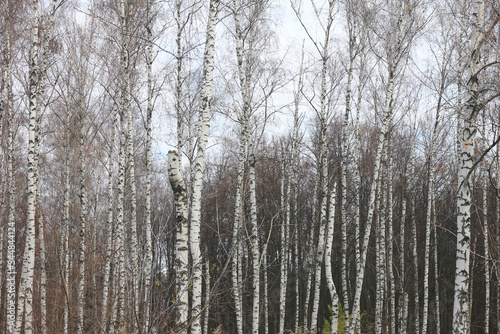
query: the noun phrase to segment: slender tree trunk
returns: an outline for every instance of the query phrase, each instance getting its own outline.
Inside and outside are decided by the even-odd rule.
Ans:
[[[234,223],[233,230],[233,238],[232,281],[236,315],[237,333],[242,334],[243,332],[242,304],[241,291],[242,288],[241,283],[241,277],[239,268],[240,264],[241,248],[241,223],[243,211],[242,194],[243,189],[244,159],[246,152],[246,127],[242,127],[242,132],[240,135],[240,140],[238,162],[238,172],[236,190]]]
[[[381,131],[379,135],[377,147],[377,152],[374,169],[373,179],[370,192],[368,211],[365,230],[359,262],[359,271],[356,276],[356,289],[352,311],[351,322],[348,329],[348,333],[354,334],[359,321],[358,319],[360,315],[360,306],[362,287],[365,269],[366,258],[374,214],[377,190],[379,181],[380,166],[382,161],[384,143],[388,130],[389,120],[392,116],[392,103],[394,88],[394,70],[390,70],[389,75],[389,80],[383,117]]]
[[[303,87],[303,65],[304,51],[302,48],[302,57],[299,75],[298,89],[294,97],[294,125],[292,137],[291,163],[292,167],[292,174],[291,179],[294,187],[293,202],[293,206],[294,214],[293,214],[295,230],[294,239],[294,264],[295,286],[296,310],[295,317],[294,329],[297,333],[299,330],[300,305],[299,282],[299,237],[298,208],[299,200],[298,202],[299,184],[298,176],[299,166],[299,146],[300,142],[299,137],[299,130],[302,116],[299,115],[300,99],[300,93]]]
[[[267,243],[264,247],[262,254],[263,264],[263,280],[264,290],[263,297],[264,319],[264,334],[268,334],[269,332],[269,319],[268,298],[268,278],[267,269],[268,271],[267,264]]]
[[[255,177],[255,167],[256,161],[254,153],[251,151],[249,161],[249,181],[250,203],[250,214],[251,232],[250,241],[252,249],[253,278],[252,285],[253,294],[252,315],[252,334],[259,334],[259,318],[260,312],[259,308],[260,304],[260,252],[258,236],[257,209]],[[249,150],[253,151],[253,147]]]
[[[318,171],[320,178],[320,214],[319,237],[317,245],[315,264],[316,269],[314,285],[314,294],[311,321],[311,332],[316,333],[317,329],[317,321],[320,293],[322,261],[324,260],[325,234],[325,230],[327,221],[327,203],[328,181],[327,148],[327,141],[326,137],[327,127],[327,68],[329,57],[329,45],[331,29],[333,23],[334,7],[334,0],[329,0],[329,5],[327,15],[327,22],[325,28],[325,37],[321,56],[322,60],[321,82],[320,105],[320,111],[319,115],[320,123],[320,149],[318,163]]]
[[[119,329],[124,323],[125,301],[125,256],[124,252],[125,242],[124,213],[125,170],[126,168],[126,140],[125,111],[122,104],[120,112],[119,166],[117,188],[116,207],[117,205],[116,216],[116,234],[114,237],[114,241],[116,244],[116,262],[114,266],[114,272],[117,273],[115,301],[112,305],[111,313],[117,317],[117,325],[112,317],[111,324]]]
[[[342,131],[342,161],[341,184],[341,235],[341,270],[342,292],[342,301],[344,310],[344,314],[349,314],[349,302],[347,286],[347,274],[348,270],[347,265],[347,203],[347,182],[348,160],[348,137],[347,137],[349,121],[349,116],[351,112],[351,90],[353,74],[353,65],[355,57],[355,52],[352,37],[349,38],[349,66],[347,72],[347,81],[346,106]]]
[[[387,236],[387,274],[389,286],[388,292],[389,296],[388,318],[389,322],[389,334],[395,334],[397,320],[395,310],[395,297],[396,293],[395,286],[395,280],[393,270],[393,155],[391,154],[392,144],[392,136],[388,140],[388,154],[387,187],[387,211],[388,209],[387,218],[388,225]]]
[[[41,205],[39,169],[39,152],[40,136],[42,96],[44,92],[43,80],[47,69],[47,51],[49,48],[49,40],[50,42],[54,15],[56,10],[56,6],[57,0],[52,0],[51,6],[51,10],[48,16],[48,21],[45,39],[40,59],[39,72],[38,76],[40,81],[37,88],[37,111],[35,149],[35,177],[37,186],[36,187],[36,203],[35,205],[38,211],[39,240],[40,272],[40,333],[45,334],[47,330],[47,307],[46,284],[47,279],[46,268],[45,234],[45,229],[44,225]]]
[[[188,222],[187,189],[185,185],[178,154],[171,150],[168,154],[168,168],[169,178],[174,194],[175,210],[177,226],[176,243],[176,302],[177,306],[176,317],[176,326],[183,329],[179,333],[187,333],[188,300],[188,292],[189,276],[188,265],[189,261],[188,246]]]
[[[38,136],[36,132],[37,128],[37,114],[39,98],[38,97],[40,80],[39,73],[39,17],[38,0],[33,0],[32,8],[33,22],[31,26],[31,48],[29,64],[30,68],[28,93],[29,95],[29,109],[28,171],[27,180],[28,184],[27,197],[27,207],[26,236],[21,277],[19,286],[16,325],[16,332],[20,333],[24,324],[24,330],[26,334],[31,334],[33,331],[33,316],[32,312],[33,296],[33,282],[35,258],[35,228],[36,194],[37,189],[36,176],[36,156],[35,149]]]
[[[64,234],[63,241],[61,246],[62,254],[64,254],[63,261],[62,259],[61,278],[65,291],[65,301],[63,317],[63,326],[65,334],[69,332],[69,323],[71,323],[71,312],[70,308],[71,304],[70,298],[69,277],[69,268],[70,254],[69,245],[70,223],[70,178],[70,133],[68,131],[65,137],[65,143],[66,149],[65,156],[64,179],[64,196],[62,229]],[[71,114],[69,108],[66,111],[66,123],[68,127],[70,126]]]
[[[399,62],[407,50],[402,47],[403,40],[408,18],[408,8],[404,8],[400,14],[398,21],[398,28],[397,37],[394,46],[393,58],[389,61],[388,76],[386,94],[386,98],[382,121],[381,131],[379,135],[372,183],[370,191],[368,210],[366,225],[359,264],[359,271],[356,276],[356,288],[352,310],[351,320],[347,333],[354,334],[359,321],[361,296],[365,268],[366,258],[372,225],[373,216],[375,207],[376,191],[378,187],[380,168],[385,137],[389,129],[390,121],[392,118],[393,100],[395,73]]]
[[[210,278],[211,280],[210,271],[210,262],[208,256],[208,250],[209,249],[205,248],[205,271],[204,275],[205,279],[205,302],[204,313],[203,334],[208,334],[209,315],[210,307]]]
[[[182,74],[183,63],[182,46],[182,33],[185,25],[183,23],[181,19],[181,12],[182,0],[177,0],[175,6],[176,4],[176,12],[177,34],[176,39],[177,53],[176,60],[177,64],[176,73],[176,88],[175,92],[176,104],[175,104],[177,119],[177,149],[181,165],[182,165],[183,131],[182,125],[183,123],[182,119],[183,115],[182,108],[182,81],[183,83]]]
[[[286,303],[286,297],[288,277],[288,234],[290,219],[290,180],[287,181],[285,163],[285,154],[282,148],[282,158],[281,171],[282,175],[281,184],[281,204],[282,218],[280,228],[281,247],[280,248],[280,284],[279,303],[280,307],[279,318],[279,333],[282,333],[285,329]]]
[[[399,269],[399,307],[401,310],[401,315],[399,318],[399,333],[406,334],[407,330],[407,317],[408,313],[407,304],[407,294],[405,290],[406,282],[406,276],[407,266],[405,262],[405,233],[406,211],[406,205],[407,201],[404,193],[403,192],[402,199],[402,206],[401,219],[399,227],[400,242],[399,253],[399,260],[400,264]]]
[[[424,258],[424,278],[423,287],[424,291],[423,310],[422,330],[422,334],[426,334],[428,325],[429,303],[429,284],[431,279],[429,270],[430,264],[430,241],[432,214],[432,194],[434,190],[434,170],[433,147],[434,143],[432,141],[431,145],[431,149],[429,155],[429,174],[427,206],[427,211],[424,249],[425,253]]]
[[[114,210],[114,189],[113,185],[114,171],[114,154],[115,132],[117,119],[116,110],[113,110],[113,117],[109,149],[108,186],[108,207],[106,227],[106,255],[104,267],[104,275],[103,284],[102,301],[101,324],[101,330],[105,333],[107,325],[108,303],[108,298],[110,282],[110,277],[111,265],[115,256],[116,250],[113,236],[114,226],[114,218],[113,214]]]
[[[360,115],[362,92],[362,85],[361,82],[358,86],[358,97],[356,115],[355,127],[354,131],[355,135],[355,166],[354,171],[356,204],[355,217],[355,239],[354,241],[356,269],[356,273],[353,280],[358,283],[357,276],[361,271],[360,267],[361,253],[362,251],[360,243],[361,236],[360,227],[361,205],[361,175],[360,171],[361,167],[361,151],[360,122]],[[351,319],[353,325],[349,324],[349,320],[345,321],[347,331],[352,326],[356,327],[359,319]],[[364,60],[361,61],[360,72],[363,73],[364,67]],[[361,73],[359,77],[360,83],[362,80],[362,74]],[[348,318],[349,313],[343,312]]]
[[[109,326],[109,333],[113,333],[116,331],[114,330],[118,312],[119,295],[120,293],[119,288],[120,290],[119,275],[120,271],[119,264],[120,263],[119,256],[115,256],[114,265],[114,269],[113,271],[117,273],[118,279],[114,282],[112,288],[111,292],[112,291],[110,295],[115,297],[111,302],[111,308]]]
[[[232,278],[235,303],[237,330],[238,334],[243,334],[243,314],[242,291],[243,287],[241,266],[242,246],[241,242],[243,215],[243,189],[244,167],[246,159],[250,134],[250,104],[249,81],[248,68],[249,64],[245,64],[243,45],[244,38],[239,19],[239,14],[236,10],[234,13],[236,40],[236,53],[241,94],[243,102],[242,111],[238,119],[241,128],[240,132],[237,177],[237,184],[235,204],[235,210],[233,236],[233,246],[234,252],[232,264]]]
[[[147,22],[146,26],[147,38],[146,63],[147,67],[147,89],[148,95],[146,129],[146,192],[145,215],[145,235],[146,239],[144,253],[145,251],[144,293],[142,302],[144,310],[143,317],[143,332],[147,334],[149,330],[150,304],[150,292],[152,265],[152,246],[151,223],[151,190],[152,168],[152,122],[153,100],[152,74],[153,52],[153,45],[152,26],[153,22],[152,13],[152,0],[147,0]],[[183,151],[179,151],[180,157]]]
[[[489,247],[489,232],[488,209],[488,188],[486,180],[486,175],[483,176],[483,224],[484,246],[484,257],[485,265],[484,263],[485,277],[485,312],[484,333],[489,334],[489,326],[490,304],[490,284]],[[484,170],[484,175],[487,172]]]
[[[326,212],[327,200],[327,196],[323,192],[322,188],[321,201],[320,217],[319,236],[317,246],[316,256],[315,261],[316,263],[315,268],[314,293],[312,310],[311,321],[311,332],[316,333],[318,329],[318,315],[320,294],[321,282],[321,277],[322,263],[324,259],[325,243],[325,232],[327,220]],[[326,169],[324,167],[323,173]]]
[[[496,216],[497,222],[500,221],[500,167],[499,150],[497,147],[496,158]],[[500,299],[498,296],[500,296],[500,257],[497,252],[496,268],[495,266],[497,281],[496,289],[497,294],[497,331],[500,332]],[[496,224],[496,244],[500,246],[500,224]]]
[[[220,0],[211,0],[210,4],[205,45],[205,49],[203,65],[203,78],[201,90],[201,99],[199,121],[198,125],[197,154],[194,169],[194,177],[192,187],[191,220],[190,233],[190,248],[193,265],[192,272],[192,285],[193,289],[192,300],[192,316],[195,317],[191,326],[191,334],[201,334],[201,319],[200,314],[202,310],[201,304],[202,300],[202,260],[200,248],[201,201],[201,195],[203,183],[203,178],[205,166],[205,157],[210,127],[212,89],[214,66],[215,42],[215,30],[217,19],[218,8]]]
[[[412,163],[410,174],[412,175],[413,180],[412,184],[411,197],[412,203],[410,211],[411,218],[412,240],[412,251],[413,267],[413,271],[414,297],[413,295],[414,303],[414,312],[413,316],[414,320],[414,329],[415,333],[420,333],[420,306],[419,291],[418,268],[418,260],[417,241],[416,218],[415,214],[416,198],[416,189],[415,160],[414,149],[412,145],[412,151],[411,155]]]
[[[316,173],[315,178],[315,183],[313,193],[312,221],[311,231],[310,231],[308,243],[309,247],[309,253],[307,258],[309,262],[306,271],[307,275],[306,290],[304,306],[304,314],[303,325],[304,329],[306,328],[310,328],[311,325],[307,326],[308,322],[308,316],[310,312],[310,308],[309,301],[311,293],[312,277],[312,273],[314,268],[315,260],[315,251],[314,242],[315,228],[317,220],[316,218],[317,214],[316,214],[318,202],[318,197],[317,197],[319,186],[320,178],[319,173]]]
[[[325,273],[328,289],[330,293],[332,313],[332,320],[330,325],[331,333],[336,334],[338,330],[338,319],[339,301],[338,294],[333,281],[331,261],[332,261],[332,252],[334,229],[335,210],[336,194],[336,184],[334,184],[330,195],[329,211],[329,215],[327,225],[326,247],[325,254]]]
[[[45,227],[41,204],[41,195],[40,187],[39,176],[38,172],[36,176],[37,180],[37,191],[36,200],[38,213],[37,217],[38,219],[38,230],[39,235],[38,239],[39,243],[40,275],[40,281],[39,285],[40,293],[40,334],[46,334],[47,330],[47,303],[46,286],[47,282],[46,263],[45,236]],[[38,114],[38,129],[40,126],[40,111],[36,114]],[[36,150],[36,155],[39,156],[39,145],[37,145]],[[37,161],[37,172],[38,170],[38,159]],[[39,143],[39,140],[36,141]]]
[[[432,212],[433,220],[434,242],[434,257],[435,279],[435,290],[436,316],[435,314],[436,322],[436,332],[441,334],[440,315],[440,299],[439,278],[438,255],[438,249],[437,226],[436,221],[437,219],[435,209],[435,191],[433,191],[432,198],[432,206],[433,214]]]
[[[384,180],[384,175],[382,174],[382,180],[379,184],[377,194],[377,202],[380,203],[376,217],[377,227],[376,240],[376,295],[375,320],[375,334],[381,334],[383,329],[383,313],[386,297],[385,290],[386,270],[385,266],[386,260],[386,254],[385,241],[386,237],[385,224],[386,224],[385,207],[383,199],[384,187],[383,188]],[[383,151],[383,155],[386,156],[387,147],[385,143]],[[383,159],[384,163],[385,159]]]
[[[130,188],[130,234],[131,238],[129,248],[130,246],[131,286],[132,306],[129,311],[131,315],[130,324],[132,332],[136,327],[136,319],[138,318],[139,308],[138,258],[137,219],[137,204],[135,172],[135,157],[133,115],[133,111],[131,105],[131,86],[130,77],[131,73],[130,62],[130,49],[129,12],[133,5],[127,0],[121,0],[120,13],[121,45],[121,84],[122,104],[123,112],[126,113],[128,130],[126,146],[126,161],[129,181],[127,182]]]
[[[484,14],[484,1],[480,0],[475,0],[473,4],[471,44],[472,48],[471,57],[469,63],[469,68],[470,76],[467,82],[467,86],[465,102],[465,111],[463,128],[460,135],[461,137],[462,147],[459,159],[457,205],[457,249],[455,283],[454,309],[453,314],[453,334],[466,334],[470,332],[470,320],[469,297],[468,293],[470,276],[469,272],[470,252],[470,248],[471,202],[471,192],[469,180],[467,176],[472,167],[474,159],[474,155],[475,119],[477,118],[478,106],[477,98],[479,90],[478,83],[478,73],[480,66],[480,46],[483,40]]]
[[[85,262],[86,240],[87,203],[87,198],[85,176],[85,157],[83,123],[83,114],[80,117],[80,137],[79,158],[80,168],[79,172],[80,182],[80,209],[79,250],[78,269],[79,273],[77,295],[78,300],[77,319],[77,328],[76,330],[77,334],[83,333],[84,329],[84,303],[85,273]]]
[[[441,87],[437,106],[435,119],[429,152],[429,173],[427,206],[426,229],[425,243],[424,247],[425,251],[424,260],[424,296],[423,321],[422,334],[426,334],[428,325],[429,303],[429,284],[431,279],[429,271],[430,261],[430,243],[432,222],[435,217],[433,214],[433,201],[435,189],[434,183],[435,177],[435,170],[434,161],[435,149],[438,133],[438,127],[440,119],[441,103],[444,90],[445,81],[441,80]]]

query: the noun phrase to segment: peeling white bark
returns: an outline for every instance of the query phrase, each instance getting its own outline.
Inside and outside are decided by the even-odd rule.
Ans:
[[[188,333],[184,327],[187,321],[189,302],[188,296],[189,274],[188,231],[188,206],[187,191],[182,173],[179,156],[175,151],[168,152],[168,168],[169,180],[173,190],[174,195],[175,211],[177,227],[176,238],[176,325],[182,329],[179,333]]]
[[[215,30],[217,19],[218,8],[220,0],[211,0],[210,4],[206,35],[204,59],[203,64],[203,78],[201,90],[201,99],[199,120],[198,125],[197,150],[194,169],[194,175],[192,187],[191,217],[190,236],[190,248],[193,265],[192,270],[192,285],[193,289],[192,300],[192,317],[194,317],[191,327],[191,334],[201,334],[201,316],[202,309],[201,305],[202,301],[202,260],[200,248],[201,201],[201,197],[205,164],[205,157],[210,125],[213,75],[214,69],[215,41]]]
[[[80,191],[79,195],[80,197],[80,214],[79,243],[79,249],[78,270],[79,274],[78,278],[77,299],[78,303],[77,312],[77,326],[76,330],[77,334],[82,334],[84,329],[84,299],[85,277],[85,263],[86,241],[87,206],[87,198],[85,176],[85,167],[84,130],[83,117],[81,114],[80,119],[80,131],[79,138],[80,144],[79,161],[80,165],[79,169],[80,185],[79,183]]]
[[[108,185],[108,208],[106,226],[106,255],[104,267],[103,289],[102,296],[101,326],[101,330],[105,332],[107,325],[108,303],[108,298],[110,282],[110,277],[111,265],[113,262],[115,255],[114,240],[113,236],[114,226],[113,211],[114,213],[114,189],[113,185],[114,171],[114,155],[115,133],[117,119],[116,110],[113,108],[111,135],[109,148]]]
[[[23,327],[26,334],[31,334],[33,331],[33,315],[32,311],[33,297],[33,283],[35,255],[35,222],[36,200],[37,185],[36,180],[36,162],[37,158],[35,153],[36,141],[38,138],[37,131],[37,115],[39,99],[39,86],[40,82],[39,63],[39,5],[38,0],[33,0],[32,11],[33,21],[31,27],[31,49],[29,63],[29,84],[28,88],[29,108],[28,171],[27,180],[28,184],[27,195],[27,209],[26,232],[25,248],[23,258],[21,278],[18,291],[17,313],[16,324],[16,332],[20,333]]]
[[[250,241],[252,249],[252,262],[253,270],[252,291],[253,295],[252,312],[252,334],[259,334],[260,296],[260,252],[258,234],[256,190],[255,168],[256,160],[252,147],[249,160],[249,180],[250,202],[250,214],[251,232]]]
[[[329,210],[327,226],[326,244],[325,257],[325,273],[328,289],[330,294],[332,311],[332,320],[330,326],[331,330],[331,334],[336,334],[338,330],[338,310],[339,300],[337,290],[333,281],[332,268],[331,261],[332,263],[332,249],[333,243],[334,225],[335,213],[336,191],[336,183],[334,183],[330,196],[329,206]]]
[[[470,38],[471,51],[469,63],[469,78],[467,82],[464,110],[464,123],[460,134],[461,138],[461,147],[459,160],[457,202],[457,251],[455,281],[455,289],[453,315],[453,334],[468,334],[470,330],[470,321],[469,282],[470,278],[469,267],[470,262],[471,216],[471,190],[469,180],[467,176],[473,165],[475,143],[474,140],[476,127],[475,122],[478,110],[478,103],[477,99],[479,91],[478,80],[478,72],[480,68],[480,43],[482,42],[484,22],[484,0],[475,0],[473,4],[472,23],[472,34]]]
[[[145,253],[144,276],[144,292],[142,301],[143,307],[143,332],[148,333],[150,324],[149,324],[151,301],[150,293],[152,266],[152,244],[151,221],[151,190],[152,168],[152,123],[153,101],[152,73],[153,53],[153,45],[152,26],[153,22],[152,13],[152,0],[147,0],[147,13],[146,34],[147,44],[146,48],[147,84],[147,91],[148,97],[147,104],[146,137],[146,192],[145,215],[145,237],[146,239],[144,253]]]

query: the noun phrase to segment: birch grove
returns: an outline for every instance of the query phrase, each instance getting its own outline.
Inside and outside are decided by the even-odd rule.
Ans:
[[[0,330],[6,333],[352,333],[496,333],[500,327],[500,239],[499,102],[500,8],[497,1],[348,0],[326,1],[209,0],[141,1],[5,0],[0,9]]]

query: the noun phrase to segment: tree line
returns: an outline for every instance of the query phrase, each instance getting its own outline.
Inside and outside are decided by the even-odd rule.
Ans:
[[[500,7],[495,1],[355,0],[320,1],[220,0],[104,0],[5,0],[0,9],[0,170],[0,331],[7,333],[405,333],[495,333],[500,331],[500,196],[499,123],[500,79]]]

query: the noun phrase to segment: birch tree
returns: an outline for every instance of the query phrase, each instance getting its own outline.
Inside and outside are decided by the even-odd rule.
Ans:
[[[312,38],[310,33],[301,16],[299,4],[292,4],[292,7],[299,21],[305,30],[314,46],[315,50],[319,55],[320,59],[321,69],[320,80],[319,107],[314,107],[319,120],[319,151],[317,164],[319,180],[319,202],[320,206],[319,215],[319,233],[316,254],[313,258],[314,264],[311,268],[316,268],[315,273],[310,328],[313,333],[317,331],[317,326],[318,309],[319,305],[322,261],[324,260],[325,242],[325,230],[328,219],[327,214],[328,172],[327,159],[327,146],[326,133],[328,122],[328,93],[331,89],[327,82],[327,69],[331,60],[331,53],[329,46],[331,38],[334,14],[335,1],[329,0],[326,9],[326,22],[322,22],[321,12],[316,9],[316,4],[313,2],[316,18],[319,21],[324,39],[322,43]],[[309,288],[309,283],[305,299],[309,298],[308,292]],[[311,242],[310,247],[313,247]]]
[[[8,310],[6,313],[7,325],[6,327],[7,333],[15,333],[15,295],[16,287],[15,240],[16,231],[15,214],[15,206],[16,200],[15,196],[14,173],[14,115],[13,76],[13,51],[12,30],[7,28],[6,65],[6,82],[5,95],[6,99],[3,108],[3,112],[7,121],[7,163],[6,167],[8,182],[8,218],[7,222],[8,226],[6,273],[5,277],[6,285],[6,305]],[[14,17],[14,13],[11,2],[7,0],[6,7],[7,23],[13,21]],[[0,237],[3,239],[3,229]],[[1,253],[3,258],[3,247]]]
[[[192,190],[191,211],[189,235],[189,244],[192,261],[192,276],[193,296],[191,313],[193,317],[191,328],[192,333],[201,333],[202,271],[202,261],[200,247],[201,195],[205,163],[205,158],[210,126],[210,112],[212,96],[212,88],[214,65],[215,43],[215,29],[219,7],[219,0],[211,0],[209,9],[206,34],[205,51],[203,61],[203,75],[200,100],[201,100],[198,124],[198,132]],[[179,155],[169,152],[169,168],[170,182],[176,196],[176,210],[178,229],[177,243],[178,259],[178,276],[177,293],[182,299],[178,298],[177,321],[178,325],[186,326],[187,307],[186,296],[187,298],[188,268],[187,237],[188,203],[187,195],[181,170]]]
[[[249,214],[251,229],[250,239],[252,263],[252,327],[251,331],[256,334],[259,330],[260,308],[260,275],[261,257],[266,255],[261,255],[258,237],[256,190],[255,167],[257,157],[256,151],[263,133],[269,112],[268,105],[269,98],[277,88],[278,82],[273,76],[277,74],[275,67],[271,65],[269,70],[261,65],[261,58],[266,44],[269,39],[267,27],[263,25],[265,21],[265,13],[269,5],[268,1],[245,2],[233,1],[231,9],[234,20],[234,32],[237,70],[236,74],[237,92],[233,102],[237,111],[236,123],[239,129],[236,194],[235,196],[232,255],[232,281],[236,314],[236,325],[238,334],[243,332],[243,290],[241,259],[243,254],[244,218],[244,195],[245,163],[249,166],[248,180],[250,193]],[[258,130],[260,119],[256,115],[258,110],[262,110],[264,115],[262,122],[262,128]],[[252,137],[255,132],[257,139],[252,143]],[[257,120],[256,124],[251,123],[251,117]],[[269,64],[273,64],[270,58]]]
[[[336,334],[338,327],[338,308],[339,300],[337,290],[334,283],[332,273],[331,259],[333,241],[334,227],[335,208],[336,194],[336,184],[335,182],[331,191],[329,202],[329,208],[327,228],[326,242],[325,259],[325,272],[328,289],[330,293],[332,312],[332,319],[330,325],[331,333]]]
[[[177,326],[186,326],[188,311],[188,296],[187,289],[189,269],[188,263],[188,217],[187,192],[180,164],[180,160],[176,152],[170,150],[168,157],[169,180],[173,190],[175,198],[175,210],[177,227],[176,234],[176,302],[177,306],[176,311],[176,322]],[[188,331],[184,329],[180,332],[184,333]]]
[[[215,30],[219,8],[219,0],[211,0],[209,9],[203,65],[203,75],[200,100],[201,98],[200,111],[198,125],[197,151],[192,189],[191,217],[190,236],[190,247],[193,264],[193,290],[192,315],[195,317],[191,328],[191,334],[197,334],[201,333],[202,270],[202,261],[200,247],[201,195],[205,165],[205,155],[209,135],[211,111],[212,89],[214,66],[215,44]]]
[[[145,215],[145,229],[146,239],[144,252],[145,254],[144,292],[142,301],[143,307],[143,326],[142,330],[148,334],[150,323],[150,317],[151,299],[150,293],[152,265],[152,244],[151,221],[151,200],[152,158],[152,132],[153,100],[153,77],[152,73],[153,57],[153,22],[154,18],[153,7],[154,3],[152,0],[148,0],[146,6],[146,36],[147,42],[146,49],[147,85],[147,104],[146,127],[146,192]]]
[[[32,7],[31,46],[29,64],[29,84],[28,89],[29,111],[29,130],[28,153],[28,195],[27,202],[26,243],[23,259],[22,271],[18,297],[16,324],[16,331],[21,331],[23,324],[26,334],[32,333],[33,329],[33,312],[32,308],[33,300],[33,284],[34,268],[35,246],[35,224],[36,196],[39,179],[36,179],[38,162],[38,157],[35,151],[38,144],[39,136],[39,127],[37,126],[40,108],[41,98],[40,93],[46,70],[46,61],[47,53],[43,51],[40,56],[40,47],[39,30],[41,26],[38,0],[33,0]],[[57,0],[53,0],[51,4],[50,11],[48,15],[48,28],[45,36],[46,40],[51,38],[51,29],[54,16],[59,5]]]
[[[474,159],[476,124],[478,113],[487,103],[497,97],[497,95],[490,96],[484,101],[479,101],[480,89],[480,71],[484,68],[481,63],[482,59],[481,55],[482,47],[488,39],[489,35],[500,19],[498,15],[489,26],[485,28],[485,1],[473,1],[471,17],[472,25],[469,40],[469,53],[467,63],[468,75],[464,100],[463,117],[463,124],[459,132],[461,142],[458,172],[457,211],[457,248],[453,321],[453,334],[470,333],[470,302],[468,293],[470,280],[470,245],[471,233],[470,229],[471,223],[471,198],[470,175],[474,168]]]
[[[389,39],[387,42],[387,70],[388,75],[386,81],[386,97],[382,114],[381,130],[378,139],[372,185],[371,185],[368,208],[365,233],[362,243],[362,247],[359,271],[356,276],[356,288],[348,333],[354,334],[360,313],[360,300],[365,268],[366,258],[375,206],[381,166],[383,159],[384,142],[388,132],[392,117],[394,98],[394,91],[395,79],[402,61],[408,53],[413,39],[415,35],[416,24],[413,18],[417,9],[418,3],[412,2],[407,3],[393,4],[398,16],[392,18],[396,35],[393,40]]]

